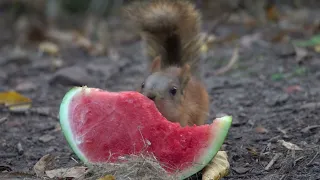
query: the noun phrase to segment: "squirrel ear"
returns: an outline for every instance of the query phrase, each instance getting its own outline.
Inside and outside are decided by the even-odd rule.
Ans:
[[[158,57],[155,57],[152,63],[151,68],[151,72],[155,72],[160,71],[161,67],[161,56],[156,56]]]
[[[191,77],[190,70],[190,66],[187,64],[185,64],[181,69],[180,75],[179,79],[180,79],[182,89],[186,88],[185,87],[188,83]]]

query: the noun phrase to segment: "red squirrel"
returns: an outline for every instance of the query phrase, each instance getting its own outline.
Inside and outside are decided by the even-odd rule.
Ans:
[[[178,122],[182,127],[205,124],[209,113],[209,96],[205,86],[201,81],[199,66],[201,42],[200,35],[201,18],[199,13],[195,8],[193,4],[187,1],[179,0],[155,0],[146,2],[137,2],[130,5],[126,8],[127,15],[139,29],[144,43],[147,56],[151,63],[150,68],[150,72],[141,84],[139,84],[138,92],[153,100],[160,113],[168,120],[172,122]]]

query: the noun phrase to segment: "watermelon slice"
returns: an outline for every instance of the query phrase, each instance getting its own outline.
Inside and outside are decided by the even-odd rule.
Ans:
[[[132,154],[137,154],[145,152],[152,153],[167,172],[182,179],[186,178],[196,173],[205,167],[215,155],[221,147],[231,125],[232,117],[228,116],[216,119],[212,124],[199,126],[187,127],[182,127],[177,123],[173,123],[165,119],[157,109],[153,102],[144,96],[137,92],[110,92],[95,88],[81,87],[75,87],[66,94],[60,106],[60,121],[63,132],[69,144],[74,152],[83,162],[88,163],[116,162],[121,157]]]

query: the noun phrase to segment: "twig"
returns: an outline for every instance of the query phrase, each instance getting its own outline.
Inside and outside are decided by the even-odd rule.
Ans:
[[[280,179],[281,180],[285,179],[287,175],[282,175]]]
[[[7,153],[5,154],[0,154],[0,158],[10,158],[15,157],[18,155],[14,153]]]
[[[5,116],[1,118],[0,119],[0,124],[4,123],[8,118],[10,116],[7,116],[9,115]]]
[[[45,116],[50,117],[54,119],[58,119],[58,117],[54,115],[49,112],[47,112],[43,110],[40,110],[42,109],[35,107],[33,107],[29,109],[29,112],[40,116]]]
[[[317,152],[313,158],[307,163],[307,166],[311,165],[317,156],[318,156],[319,152]]]
[[[225,73],[230,70],[237,61],[238,61],[239,57],[239,48],[237,45],[230,60],[228,64],[225,66],[217,70],[214,74],[216,75],[220,75]]]
[[[268,173],[262,172],[258,172],[256,173],[251,173],[243,174],[235,175],[231,175],[224,177],[225,179],[238,178],[248,177],[253,176],[265,175]]]
[[[301,160],[305,158],[305,156],[302,156],[298,158],[294,161],[294,165],[292,166],[296,166],[296,163]]]
[[[273,137],[268,140],[267,141],[267,142],[271,142],[280,138],[282,136],[278,135],[274,137]]]
[[[215,24],[214,22],[214,25],[210,28],[209,32],[214,32],[218,26],[227,21],[228,21],[233,12],[227,12],[227,14],[224,14],[220,19],[219,18]]]
[[[20,177],[22,176],[24,178],[36,178],[36,177],[33,173],[25,172],[1,172],[0,175],[0,177],[11,178],[16,178],[20,176]]]
[[[320,102],[315,102],[313,103],[308,103],[301,106],[300,109],[313,109],[320,108]]]
[[[74,162],[79,163],[76,159],[71,156],[71,158]]]
[[[275,155],[265,168],[266,172],[267,171],[271,168],[281,155],[281,153],[276,153]]]

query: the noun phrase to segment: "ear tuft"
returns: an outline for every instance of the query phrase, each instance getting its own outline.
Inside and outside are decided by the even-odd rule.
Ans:
[[[162,60],[160,55],[156,57],[155,57],[151,65],[151,72],[157,72],[161,70],[161,62]]]
[[[185,64],[182,68],[180,74],[180,76],[179,77],[182,89],[184,89],[188,83],[191,78],[190,67],[188,64]]]

